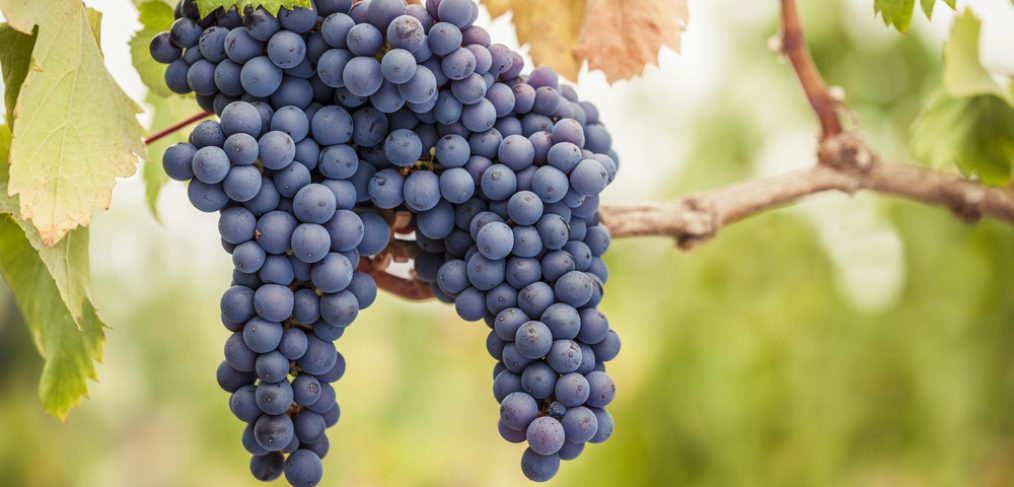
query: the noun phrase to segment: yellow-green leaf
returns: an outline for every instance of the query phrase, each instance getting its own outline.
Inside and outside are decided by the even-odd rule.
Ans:
[[[588,61],[590,69],[602,70],[610,82],[642,75],[645,65],[656,64],[659,50],[664,46],[679,50],[681,32],[685,29],[688,13],[686,0],[484,0],[484,4],[495,18],[510,9],[513,13],[513,22],[520,43],[530,45],[530,53],[535,63],[552,67],[560,74],[572,80],[576,78],[582,62]]]
[[[5,189],[9,163],[9,154],[12,135],[8,126],[0,124],[0,185],[4,185],[0,190]],[[6,192],[0,195],[0,212],[7,212],[9,198],[6,197]],[[11,208],[16,208],[16,204],[8,206]]]
[[[174,9],[178,2],[173,0],[155,0],[153,1],[158,1],[168,6],[173,9]],[[140,5],[147,2],[152,0],[132,0],[135,6],[140,7]]]
[[[905,32],[908,28],[912,18],[915,0],[874,0],[874,12],[880,14],[885,24],[889,26],[893,26],[901,32]]]
[[[172,96],[172,91],[167,88],[164,78],[167,66],[156,62],[151,56],[149,48],[152,37],[161,32],[168,31],[174,20],[173,10],[160,0],[152,0],[141,3],[138,7],[139,15],[138,19],[142,26],[135,34],[130,41],[130,49],[133,64],[141,79],[151,92],[161,96]]]
[[[1008,94],[981,64],[979,46],[981,23],[970,9],[966,9],[961,15],[956,16],[949,37],[944,46],[944,85],[951,96],[960,97],[987,94],[991,94],[1002,97],[1008,97]]]
[[[96,44],[99,45],[101,52],[101,27],[102,13],[89,7],[85,9],[88,23],[92,34],[93,34]]]
[[[28,73],[31,63],[31,54],[35,44],[36,36],[22,33],[3,23],[0,27],[0,67],[3,73],[4,89],[5,119],[8,126],[13,124],[15,104],[23,82]]]
[[[108,207],[116,178],[130,176],[136,169],[137,158],[143,153],[143,129],[135,117],[140,109],[120,88],[107,71],[85,7],[79,0],[56,0],[45,2],[22,0],[0,0],[0,7],[14,28],[27,33],[38,25],[38,37],[32,57],[33,66],[25,80],[15,108],[14,136],[11,148],[9,195],[19,195],[21,218],[31,221],[38,230],[45,245],[54,245],[72,229],[90,224],[92,211]]]
[[[879,14],[886,25],[895,27],[899,32],[905,32],[910,25],[914,11],[915,0],[874,0],[874,13]],[[931,19],[936,0],[920,0],[920,6],[927,18]],[[950,8],[955,9],[955,0],[943,0]]]
[[[0,271],[11,290],[45,362],[38,390],[44,409],[60,419],[65,419],[70,409],[80,403],[81,398],[87,396],[87,379],[96,380],[95,361],[101,361],[104,338],[103,326],[89,300],[85,302],[84,316],[76,321],[64,304],[52,278],[20,227],[10,214],[0,215]]]
[[[965,174],[976,176],[988,184],[1005,185],[1011,181],[1014,167],[1014,108],[1001,98],[991,95],[980,95],[965,97],[952,97],[943,89],[937,89],[927,100],[926,105],[913,124],[912,145],[915,156],[921,160],[938,167],[954,164]]]
[[[156,205],[161,189],[168,180],[161,163],[163,153],[170,146],[178,142],[183,142],[187,140],[188,129],[184,128],[152,143],[147,146],[147,159],[143,167],[143,174],[146,190],[146,199],[152,214],[158,217]],[[146,101],[151,107],[153,116],[151,127],[152,132],[164,128],[189,117],[202,110],[192,97],[172,96],[163,98],[149,94]]]
[[[254,7],[262,7],[268,12],[275,14],[283,7],[288,9],[299,8],[310,8],[311,4],[310,0],[197,0],[197,5],[201,15],[205,16],[219,8],[228,9],[233,6],[237,6],[241,12],[246,5],[251,5]]]

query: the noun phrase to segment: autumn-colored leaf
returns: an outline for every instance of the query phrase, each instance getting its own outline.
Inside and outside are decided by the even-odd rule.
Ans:
[[[640,75],[647,64],[656,64],[659,51],[663,45],[679,50],[681,32],[685,27],[688,15],[687,0],[485,0],[484,3],[494,18],[509,10],[513,12],[513,19],[519,42],[530,46],[530,53],[535,63],[549,66],[569,79],[576,79],[581,64],[587,59],[590,69],[601,69],[611,82]]]
[[[681,33],[685,28],[688,17],[687,0],[588,0],[584,22],[578,42],[576,53],[580,58],[588,60],[590,69],[601,69],[610,82],[641,75],[645,66],[657,64],[658,51],[665,45],[679,51]]]

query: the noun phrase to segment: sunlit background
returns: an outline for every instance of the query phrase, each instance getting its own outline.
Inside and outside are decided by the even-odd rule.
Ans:
[[[623,351],[608,367],[620,391],[610,408],[618,425],[611,441],[589,447],[578,460],[564,463],[552,486],[688,485],[829,486],[1014,485],[1014,230],[993,222],[965,226],[943,210],[870,195],[827,195],[726,228],[715,240],[687,254],[668,240],[647,238],[616,241],[607,257],[611,272],[603,308],[623,338]],[[95,301],[109,328],[99,383],[91,383],[91,396],[64,424],[43,413],[35,391],[42,364],[8,292],[0,286],[0,486],[254,486],[240,440],[242,424],[232,417],[214,378],[227,332],[218,322],[218,299],[230,280],[230,260],[218,243],[215,217],[191,209],[181,183],[170,183],[159,202],[161,225],[147,211],[139,178],[119,183],[110,211],[96,215],[91,246]],[[768,49],[778,14],[775,1],[694,0],[681,56],[665,49],[643,79],[609,86],[600,73],[581,73],[577,91],[598,104],[624,165],[603,201],[671,197],[814,163],[816,125],[787,65]],[[336,387],[343,417],[333,430],[323,486],[513,486],[527,483],[518,466],[523,446],[509,444],[496,434],[497,405],[491,394],[493,360],[485,353],[486,326],[461,322],[450,309],[434,303],[409,303],[383,295],[338,342],[350,368]],[[872,0],[809,1],[800,2],[814,57],[831,84],[841,86],[873,146],[892,161],[909,161],[908,134],[922,97],[940,81],[940,47],[952,15],[939,5],[932,24],[917,13],[910,35],[888,30],[872,14]],[[130,0],[85,1],[104,13],[102,45],[110,71],[134,99],[143,101],[145,89],[131,67],[127,42],[138,25]],[[985,21],[984,64],[999,72],[1014,73],[1014,7],[1006,0],[973,2]],[[507,16],[491,22],[485,12],[481,22],[499,42],[517,45]]]

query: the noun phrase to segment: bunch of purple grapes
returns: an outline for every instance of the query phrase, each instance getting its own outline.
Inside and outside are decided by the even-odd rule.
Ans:
[[[406,5],[403,0],[316,0],[311,9],[283,9],[275,16],[260,8],[220,10],[201,19],[194,0],[180,2],[172,29],[151,39],[151,56],[167,65],[166,85],[179,94],[194,92],[200,105],[220,118],[196,125],[188,141],[167,149],[162,164],[171,178],[188,182],[189,200],[202,212],[220,212],[219,230],[235,266],[232,285],[222,297],[222,321],[231,332],[217,376],[235,415],[248,424],[243,436],[255,478],[271,481],[283,474],[292,485],[313,486],[320,481],[329,444],[324,431],[341,416],[331,384],[344,374],[345,362],[333,343],[376,296],[377,285],[368,273],[356,271],[361,259],[382,253],[395,237],[416,248],[411,274],[467,321],[484,320],[491,329],[486,347],[495,360],[493,392],[500,405],[499,431],[507,441],[529,443],[520,463],[527,478],[542,482],[556,475],[561,460],[576,459],[586,444],[607,440],[614,422],[604,407],[612,401],[616,389],[604,366],[619,353],[620,340],[598,308],[609,272],[601,257],[611,243],[608,229],[599,223],[599,195],[615,177],[619,162],[594,105],[583,101],[546,66],[523,76],[524,59],[473,24],[479,11],[473,0],[427,0],[424,5]],[[405,237],[390,232],[394,212],[408,212],[413,218]]]

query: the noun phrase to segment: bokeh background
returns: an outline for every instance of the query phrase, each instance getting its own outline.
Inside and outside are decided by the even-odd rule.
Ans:
[[[623,352],[608,368],[620,391],[611,408],[618,426],[613,438],[563,466],[552,486],[638,485],[895,486],[1014,485],[1014,230],[998,223],[962,224],[945,211],[872,195],[826,195],[736,224],[694,252],[681,253],[666,239],[616,240],[606,259],[612,270],[603,307],[623,339]],[[111,329],[91,397],[63,424],[42,412],[35,389],[42,365],[8,291],[0,286],[0,486],[254,486],[239,439],[242,428],[213,379],[227,333],[218,322],[218,298],[229,282],[229,259],[217,243],[216,218],[190,208],[182,184],[171,183],[159,202],[163,222],[157,224],[144,205],[142,183],[135,177],[118,184],[111,210],[97,215],[91,232],[95,302]],[[816,125],[789,69],[767,46],[777,31],[777,1],[693,0],[682,56],[665,49],[643,79],[608,86],[600,73],[582,73],[577,91],[598,103],[624,163],[604,201],[670,197],[813,163]],[[506,443],[496,433],[497,405],[491,395],[493,362],[485,352],[486,326],[461,322],[450,308],[382,296],[338,343],[350,366],[336,387],[344,418],[331,432],[323,486],[509,486],[526,484],[518,465],[523,446]],[[917,14],[911,34],[899,35],[872,17],[872,0],[801,1],[813,55],[831,83],[840,86],[873,145],[891,160],[909,161],[908,134],[923,97],[940,81],[940,46],[951,16],[940,7],[932,24]],[[126,43],[137,24],[130,0],[85,1],[105,13],[102,40],[108,66],[130,95],[143,101],[144,88],[131,68]],[[983,1],[974,4],[985,19],[984,63],[999,71],[1014,72],[1014,7],[1005,0]],[[481,20],[500,42],[517,44],[507,18],[492,20]]]

